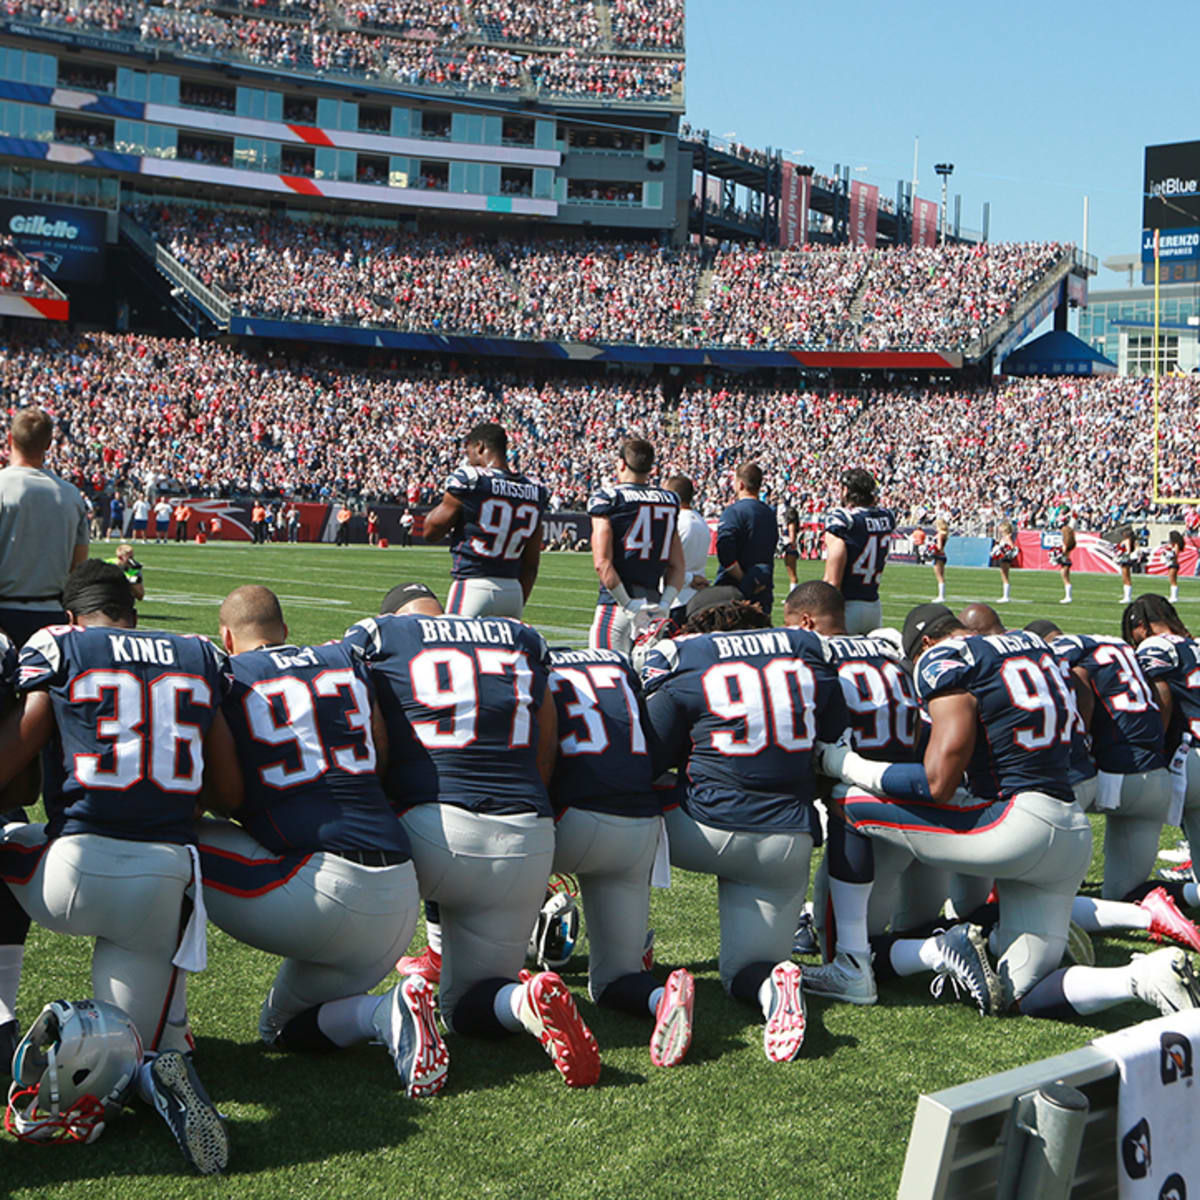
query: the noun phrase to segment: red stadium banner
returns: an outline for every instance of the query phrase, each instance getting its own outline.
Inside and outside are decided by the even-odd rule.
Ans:
[[[1116,548],[1097,534],[1076,532],[1076,547],[1071,552],[1072,571],[1114,574],[1119,571],[1115,560]],[[1016,540],[1020,553],[1018,564],[1021,568],[1057,570],[1057,566],[1051,560],[1051,554],[1061,549],[1063,536],[1057,531],[1018,531]]]
[[[938,206],[936,202],[913,197],[912,246],[934,247],[937,242]]]
[[[794,164],[785,160],[782,165],[782,193],[779,222],[779,245],[784,248],[805,244],[807,240],[807,218],[811,180],[810,175],[800,173]]]
[[[862,245],[872,249],[876,246],[879,190],[876,186],[853,180],[850,187],[850,243],[856,246]]]
[[[1200,540],[1189,536],[1185,538],[1184,548],[1178,552],[1178,572],[1181,577],[1192,577],[1200,573]],[[1147,574],[1166,575],[1167,569],[1165,558],[1166,546],[1162,544],[1151,551],[1145,569]]]

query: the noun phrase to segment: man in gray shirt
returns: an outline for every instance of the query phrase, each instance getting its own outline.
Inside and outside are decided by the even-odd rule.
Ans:
[[[50,624],[66,622],[60,596],[69,572],[88,556],[89,532],[86,505],[78,489],[43,468],[44,459],[52,439],[53,425],[50,415],[38,407],[23,408],[14,416],[8,438],[9,466],[0,472],[0,626],[18,648],[38,629]]]

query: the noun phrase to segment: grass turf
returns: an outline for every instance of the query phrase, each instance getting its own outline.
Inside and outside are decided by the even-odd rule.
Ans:
[[[323,1058],[268,1053],[256,1040],[257,1012],[275,969],[274,961],[210,928],[210,969],[191,980],[190,999],[201,1077],[230,1122],[233,1150],[229,1175],[220,1180],[190,1178],[161,1120],[146,1110],[130,1110],[93,1146],[46,1150],[0,1138],[0,1185],[16,1197],[280,1197],[601,1197],[894,1196],[917,1095],[1078,1047],[1098,1034],[1155,1014],[1140,1005],[1122,1006],[1085,1025],[1012,1018],[985,1022],[964,1005],[930,999],[925,978],[889,985],[874,1009],[810,1001],[810,1029],[801,1061],[784,1067],[765,1061],[757,1015],[723,996],[716,973],[717,930],[714,880],[675,871],[673,888],[652,895],[660,970],[687,964],[697,975],[697,1029],[691,1052],[680,1069],[655,1070],[648,1058],[649,1023],[580,1004],[603,1049],[601,1085],[577,1092],[564,1087],[541,1050],[524,1036],[497,1043],[448,1038],[452,1059],[448,1089],[434,1102],[405,1101],[386,1052],[367,1045]],[[221,545],[178,547],[138,546],[147,572],[142,625],[215,635],[219,602],[234,585],[261,581],[281,594],[293,641],[335,638],[398,581],[420,578],[444,594],[449,564],[445,550]],[[1074,605],[1061,607],[1057,574],[1013,572],[1013,602],[1001,611],[1014,628],[1040,615],[1058,619],[1068,631],[1116,633],[1121,612],[1119,578],[1077,575]],[[587,555],[548,555],[526,616],[554,642],[583,644],[592,612],[594,577]],[[23,1028],[49,999],[90,995],[87,941],[51,935],[32,929],[19,1005]],[[935,590],[930,569],[891,565],[884,576],[885,619],[893,625]],[[998,572],[949,569],[950,605],[997,596]],[[1121,963],[1147,942],[1112,938],[1096,942],[1100,965]],[[585,996],[586,945],[564,973],[580,998]],[[1088,888],[1099,888],[1102,837],[1098,835]],[[1184,620],[1200,589],[1188,580],[1182,586]],[[1165,579],[1139,579],[1136,590],[1166,591]],[[802,578],[820,574],[820,564],[801,563]],[[777,597],[787,592],[782,568],[777,570]]]

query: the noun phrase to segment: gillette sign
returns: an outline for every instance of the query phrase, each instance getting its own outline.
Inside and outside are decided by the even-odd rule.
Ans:
[[[98,282],[103,278],[106,231],[106,213],[99,211],[5,198],[0,200],[0,232],[9,235],[16,246],[25,256],[39,263],[42,273],[55,283]]]
[[[1175,262],[1200,260],[1200,248],[1195,235],[1200,226],[1200,141],[1146,147],[1143,186],[1143,263],[1153,259],[1153,230],[1160,230],[1160,259]]]

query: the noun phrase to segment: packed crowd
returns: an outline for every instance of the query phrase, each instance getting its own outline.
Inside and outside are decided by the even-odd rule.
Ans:
[[[661,472],[684,471],[696,481],[700,510],[713,515],[726,503],[733,469],[750,457],[762,463],[772,501],[786,501],[814,520],[839,501],[839,478],[847,465],[863,465],[878,475],[886,501],[906,520],[943,516],[957,532],[983,531],[1005,517],[1027,528],[1045,526],[1066,506],[1086,530],[1175,511],[1153,501],[1150,381],[1128,378],[1003,380],[979,389],[824,391],[727,383],[692,384],[676,395],[641,377],[598,375],[531,380],[527,372],[446,373],[352,370],[325,359],[299,363],[271,353],[259,357],[215,343],[102,334],[71,337],[51,333],[0,348],[0,388],[5,406],[41,404],[53,412],[62,430],[52,458],[57,469],[92,495],[114,489],[151,494],[158,490],[321,499],[352,495],[363,501],[430,502],[462,452],[455,434],[486,418],[507,426],[515,464],[549,486],[554,508],[578,508],[594,488],[611,481],[615,451],[623,435],[645,435],[658,447]],[[1200,465],[1192,437],[1200,380],[1180,376],[1162,382],[1163,492],[1200,495]]]
[[[594,4],[589,0],[383,0],[339,0],[332,16],[318,0],[242,1],[214,5],[210,0],[172,0],[164,5],[127,0],[0,0],[0,13],[25,20],[121,35],[207,57],[243,59],[259,65],[380,77],[407,84],[477,89],[538,88],[558,95],[583,95],[626,100],[669,99],[684,75],[682,58],[614,57],[614,51],[682,50],[682,0],[613,0],[611,38],[602,38]],[[547,49],[533,55],[509,52],[494,43],[535,44]]]
[[[35,264],[13,247],[11,237],[0,238],[0,291],[21,293],[27,295],[53,295],[53,290]]]
[[[699,252],[590,240],[488,240],[467,236],[399,234],[379,227],[291,221],[248,211],[162,206],[131,210],[201,282],[226,292],[237,309],[251,315],[512,337],[763,348],[798,347],[857,349],[963,348],[1015,304],[1023,293],[1067,248],[1048,243],[882,250],[810,246],[786,252],[735,246],[717,253],[707,274]]]

